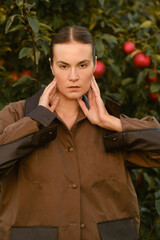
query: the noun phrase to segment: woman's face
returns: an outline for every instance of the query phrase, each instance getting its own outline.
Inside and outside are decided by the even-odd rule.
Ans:
[[[51,66],[52,73],[53,73],[56,79],[57,83],[57,87],[59,95],[65,97],[63,98],[72,99],[76,99],[80,97],[84,94],[89,90],[91,81],[93,77],[93,73],[95,69],[95,65],[93,61],[92,49],[92,45],[90,44],[86,44],[78,42],[68,42],[70,43],[56,44],[54,46],[53,63]]]

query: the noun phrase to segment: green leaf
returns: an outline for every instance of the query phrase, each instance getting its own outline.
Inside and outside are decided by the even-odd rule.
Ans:
[[[117,40],[113,35],[109,34],[104,34],[102,35],[102,39],[103,39],[108,42],[108,44],[114,43],[115,44],[119,43],[117,41]]]
[[[98,58],[101,58],[103,56],[104,52],[104,45],[101,39],[98,39],[95,44]]]
[[[80,11],[83,11],[85,7],[85,1],[83,0],[79,1],[75,1],[75,3],[77,7]]]
[[[152,71],[149,73],[149,78],[154,78],[156,75],[156,73]]]
[[[23,0],[16,0],[16,4],[18,5],[22,2],[23,4]]]
[[[148,20],[144,22],[140,25],[140,28],[149,28],[154,26],[155,25],[151,22],[153,21]]]
[[[25,5],[25,8],[29,9],[27,10],[31,10],[31,7],[32,9],[35,5],[35,2],[32,4],[27,3],[23,4]]]
[[[118,75],[116,76],[121,76],[121,73],[120,66],[116,65],[117,64],[112,64],[111,67],[113,71]]]
[[[156,198],[160,198],[160,190],[156,192],[155,191],[155,196]]]
[[[137,84],[140,85],[144,82],[145,79],[147,74],[148,74],[149,70],[150,69],[146,69],[142,71],[138,74],[137,79]]]
[[[90,18],[89,27],[89,31],[90,31],[96,26],[97,22],[96,15],[94,14],[92,14]]]
[[[152,57],[158,61],[160,64],[160,55],[156,54],[157,55],[152,55]]]
[[[19,54],[19,57],[20,59],[24,57],[28,56],[28,53],[29,55],[32,51],[32,48],[29,48],[26,47],[22,48]]]
[[[103,7],[104,7],[105,0],[99,0],[100,5]]]
[[[16,26],[8,30],[8,33],[19,31],[19,30],[24,29],[24,26],[21,24],[17,24]]]
[[[122,86],[124,86],[129,84],[135,79],[131,78],[126,78],[122,80]]]
[[[53,32],[53,30],[50,26],[43,23],[40,23],[40,27],[43,31],[43,29],[48,30]]]
[[[46,56],[48,53],[48,44],[44,41],[42,41],[41,44],[41,46]]]
[[[155,93],[159,91],[160,91],[160,84],[156,83],[151,83],[150,88],[151,92]]]
[[[38,20],[34,17],[30,17],[28,16],[27,18],[30,26],[31,26],[32,29],[34,33],[37,33],[39,31],[40,25]]]
[[[0,70],[5,71],[6,71],[5,67],[1,65],[0,66]]]
[[[20,9],[23,5],[23,0],[16,0],[16,3]]]
[[[12,86],[15,87],[23,84],[29,80],[31,81],[35,81],[35,79],[33,77],[29,76],[22,76],[24,77],[20,78],[14,83],[13,84]]]
[[[149,187],[152,183],[151,179],[147,173],[145,171],[143,175],[144,177],[144,178],[147,182],[149,185]]]
[[[159,215],[160,215],[160,200],[156,200],[155,203],[156,209]]]
[[[51,43],[51,39],[50,38],[46,36],[41,36],[43,37],[39,37],[35,39],[36,42],[40,40],[44,40],[49,43]]]
[[[1,54],[9,51],[10,53],[12,51],[10,47],[8,46],[6,46],[2,47],[4,46],[0,47],[0,52]]]
[[[9,29],[11,26],[16,16],[18,16],[18,14],[16,14],[11,16],[10,16],[6,24],[5,31],[6,35],[8,33]]]

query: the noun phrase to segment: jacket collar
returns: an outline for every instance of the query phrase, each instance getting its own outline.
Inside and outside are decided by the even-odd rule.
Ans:
[[[24,111],[24,116],[25,116],[36,108],[38,105],[39,100],[45,88],[40,89],[35,95],[34,95],[27,99],[26,99]],[[117,103],[109,99],[106,99],[105,104],[105,106],[107,110],[109,113],[109,114],[113,115],[117,117],[119,117],[120,113],[120,104]],[[89,110],[89,108],[88,99],[86,95],[82,95],[84,96],[82,98],[86,105]]]

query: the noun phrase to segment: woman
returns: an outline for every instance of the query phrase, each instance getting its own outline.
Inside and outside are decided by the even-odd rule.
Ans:
[[[111,102],[105,107],[101,98],[99,89],[93,75],[96,64],[95,48],[91,34],[84,27],[74,26],[63,28],[54,36],[51,47],[51,56],[50,63],[54,79],[46,88],[41,90],[31,98],[7,105],[0,113],[0,121],[1,143],[0,152],[1,156],[0,165],[0,171],[2,182],[2,192],[0,214],[0,239],[7,240],[21,239],[26,240],[49,240],[53,239],[64,240],[94,240],[107,239],[111,240],[128,239],[138,240],[139,216],[137,198],[129,174],[128,167],[160,167],[159,147],[154,140],[159,134],[159,123],[152,117],[147,117],[141,120],[129,118],[118,114],[119,109],[117,105]],[[150,135],[154,136],[151,142]],[[111,114],[106,110],[110,109]]]

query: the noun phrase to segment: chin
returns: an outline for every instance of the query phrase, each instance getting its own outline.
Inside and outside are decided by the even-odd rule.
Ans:
[[[85,94],[75,92],[71,92],[73,93],[68,94],[67,93],[65,97],[72,100],[75,100],[83,96]]]

